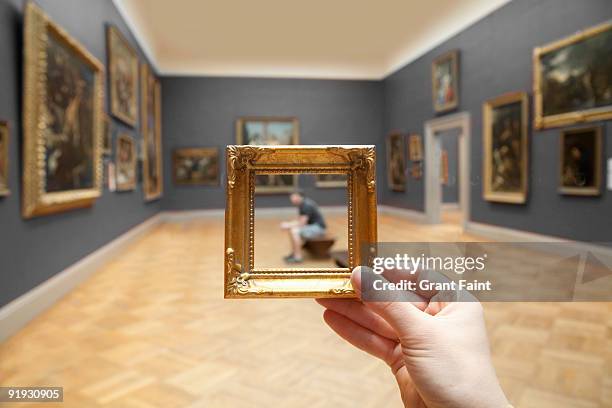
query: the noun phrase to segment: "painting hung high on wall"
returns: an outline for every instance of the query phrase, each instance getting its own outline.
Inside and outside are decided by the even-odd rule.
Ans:
[[[9,138],[9,127],[7,121],[0,121],[0,197],[9,195],[10,191],[8,185],[8,160],[9,156],[8,152]]]
[[[299,144],[299,124],[297,118],[284,118],[252,117],[238,119],[236,124],[237,144],[242,145],[264,146],[285,145],[295,145]],[[295,189],[297,185],[297,177],[294,175],[280,174],[256,174],[255,193],[284,193],[289,192]]]
[[[459,67],[459,50],[454,50],[437,57],[432,63],[432,82],[433,104],[435,112],[444,112],[458,107],[459,94],[458,79]]]
[[[137,157],[136,146],[133,138],[127,134],[123,133],[118,136],[116,144],[116,187],[118,191],[123,191],[134,190],[136,186],[137,170]]]
[[[316,176],[315,183],[316,187],[321,188],[347,188],[347,178],[346,174],[317,174]]]
[[[534,127],[543,128],[612,118],[612,22],[607,22],[534,50],[534,102],[535,108]]]
[[[102,167],[101,157],[103,124],[103,65],[65,31],[50,20],[48,16],[32,2],[28,2],[25,11],[24,36],[24,82],[23,167],[23,196],[22,215],[27,218],[80,207],[91,206],[101,193]]]
[[[559,191],[564,194],[573,195],[600,195],[602,152],[602,131],[600,126],[590,127],[566,130],[561,132],[560,143],[560,180]]]
[[[411,161],[423,161],[422,141],[421,136],[417,134],[411,134],[409,137],[409,157]]]
[[[174,183],[177,185],[203,185],[218,186],[220,183],[219,148],[182,148],[175,150],[173,155]]]
[[[141,118],[141,130],[143,135],[144,147],[142,151],[143,155],[143,185],[145,200],[150,201],[162,197],[163,187],[162,157],[161,120],[161,87],[159,81],[147,64],[142,64],[141,73],[141,105],[142,109]]]
[[[399,133],[391,133],[387,138],[387,172],[388,184],[391,190],[401,192],[405,191],[406,175],[406,162],[405,153],[406,149],[403,135]]]
[[[130,45],[117,28],[109,25],[106,29],[109,71],[110,105],[112,115],[133,127],[137,126],[138,118],[138,80],[139,66],[138,57],[135,51]]]
[[[485,102],[483,109],[483,172],[483,195],[485,200],[510,203],[525,203],[527,195],[528,171],[528,99],[525,92],[515,92],[503,95]]]

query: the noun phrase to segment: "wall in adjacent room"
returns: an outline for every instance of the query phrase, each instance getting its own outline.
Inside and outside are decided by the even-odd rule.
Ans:
[[[21,180],[21,151],[22,57],[23,3],[19,0],[1,0],[0,5],[0,120],[8,120],[10,124],[10,182],[11,196],[0,199],[0,307],[31,289],[121,234],[155,214],[161,208],[161,202],[144,203],[143,194],[139,186],[134,192],[112,193],[105,189],[93,208],[78,210],[26,220],[22,219],[20,210]],[[97,58],[106,65],[105,23],[111,23],[117,26],[127,39],[138,49],[136,42],[111,1],[91,0],[37,0],[37,4],[55,21]],[[125,130],[140,140],[138,129],[131,129],[113,120],[113,130]],[[143,60],[145,56],[138,50]]]
[[[531,132],[529,197],[525,205],[491,203],[482,199],[482,105],[485,100],[510,91],[532,91],[532,48],[566,37],[577,31],[612,19],[612,3],[608,0],[575,1],[571,0],[514,0],[386,78],[384,82],[385,110],[385,133],[394,130],[423,133],[425,122],[436,117],[432,107],[431,74],[431,62],[436,56],[453,49],[460,49],[460,103],[456,112],[467,111],[471,114],[471,170],[470,185],[471,217],[473,221],[585,241],[612,241],[612,192],[603,190],[600,197],[561,196],[558,192],[559,129]],[[422,211],[424,207],[424,180],[408,178],[406,193],[396,193],[383,188],[382,203]],[[604,158],[612,157],[612,125],[607,121],[604,125]]]
[[[458,203],[459,199],[458,178],[458,157],[459,139],[460,133],[459,129],[452,129],[447,131],[439,133],[440,142],[441,148],[447,152],[448,164],[448,180],[447,184],[442,184],[441,188],[442,192],[442,203]]]
[[[166,191],[163,208],[170,210],[213,208],[225,208],[224,187],[188,186],[175,186],[172,181],[172,151],[177,148],[188,147],[218,147],[221,153],[222,181],[225,176],[224,150],[226,145],[236,143],[235,130],[236,119],[243,116],[282,116],[299,118],[300,144],[378,144],[378,160],[382,163],[380,146],[382,129],[383,108],[382,85],[381,81],[361,81],[286,79],[217,78],[211,77],[164,77],[162,81],[163,93],[163,121]],[[323,189],[303,184],[306,193],[322,205],[338,205],[346,202],[346,189]],[[286,194],[278,195],[257,195],[257,206],[290,206]],[[379,171],[379,181],[383,177]]]

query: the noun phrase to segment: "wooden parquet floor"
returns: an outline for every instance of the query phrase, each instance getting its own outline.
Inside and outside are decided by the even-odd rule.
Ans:
[[[161,225],[0,346],[0,386],[64,386],[64,404],[18,404],[17,407],[129,407],[399,407],[401,403],[390,370],[383,364],[343,342],[323,324],[321,307],[311,300],[222,300],[223,220],[213,219]],[[504,389],[515,407],[612,407],[612,303],[486,303],[485,310],[494,361]],[[461,234],[458,225],[450,223],[435,226],[419,225],[393,216],[379,216],[379,236],[386,241],[444,241],[476,239]],[[258,239],[277,239],[277,219],[274,227],[257,229]],[[272,246],[259,255],[273,260],[286,253],[285,247]]]

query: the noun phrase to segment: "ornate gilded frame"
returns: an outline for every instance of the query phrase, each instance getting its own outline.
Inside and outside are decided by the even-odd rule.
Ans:
[[[457,108],[459,101],[459,50],[452,50],[437,57],[433,60],[431,65],[432,85],[432,98],[434,110],[437,113],[442,113]],[[435,78],[436,70],[436,66],[444,62],[446,60],[450,60],[451,66],[451,71],[453,79],[453,89],[455,94],[455,98],[451,102],[440,104],[436,101],[435,95],[437,94],[437,88]]]
[[[145,201],[152,201],[160,198],[163,194],[163,151],[161,129],[161,86],[148,64],[144,63],[141,66],[141,130],[143,138],[143,186]],[[149,95],[153,95],[153,107],[154,123],[153,136],[155,139],[156,170],[159,180],[156,189],[152,188],[152,184],[149,175],[149,169],[150,163],[149,152],[147,148],[149,136],[148,105]],[[152,90],[149,89],[152,85]]]
[[[543,55],[567,46],[571,45],[612,29],[612,21],[608,21],[603,23],[543,46],[534,48],[533,53],[533,85],[534,107],[534,128],[538,129],[568,125],[585,122],[604,120],[612,118],[612,105],[546,116],[543,116],[543,102],[541,72],[542,67],[540,62]]]
[[[117,191],[130,191],[136,189],[137,179],[137,154],[135,141],[133,137],[126,133],[120,133],[117,138],[115,152],[115,167],[116,187]],[[131,159],[128,164],[132,171],[133,177],[126,182],[120,183],[117,177],[121,167],[120,158],[120,144],[122,141],[126,142],[130,145],[131,155]]]
[[[125,38],[118,28],[112,25],[106,25],[106,31],[108,62],[108,76],[111,114],[125,123],[133,127],[138,126],[138,117],[139,113],[138,106],[139,59],[135,50]],[[115,72],[118,56],[115,47],[116,45],[124,48],[130,59],[130,70],[133,78],[132,91],[133,96],[129,103],[131,112],[125,112],[120,108],[118,97],[113,84],[117,74]]]
[[[596,196],[601,195],[601,183],[602,177],[601,173],[602,159],[602,127],[598,125],[594,126],[590,126],[568,129],[563,130],[560,135],[559,142],[560,147],[559,166],[559,185],[558,189],[559,193],[566,195],[587,196]],[[563,185],[563,173],[565,153],[565,139],[568,134],[577,133],[583,133],[589,131],[593,131],[595,142],[594,161],[593,165],[594,171],[594,186],[586,187],[569,187]]]
[[[2,134],[3,142],[1,146],[0,153],[2,168],[0,168],[0,172],[5,176],[5,180],[4,184],[0,183],[0,197],[2,197],[10,195],[9,182],[9,161],[10,131],[10,127],[8,121],[0,121],[0,134]]]
[[[224,298],[287,297],[354,297],[355,293],[350,283],[351,268],[360,265],[369,265],[374,254],[377,235],[375,146],[247,146],[229,145],[226,150],[226,164],[227,170],[225,228],[225,253]],[[325,173],[348,174],[348,252],[349,268],[254,268],[254,250],[255,244],[254,217],[255,173],[260,174],[284,174]]]
[[[237,119],[236,124],[236,143],[239,145],[244,145],[245,143],[243,131],[244,123],[247,122],[261,122],[265,124],[272,122],[283,122],[292,124],[294,130],[291,139],[291,145],[299,145],[299,121],[297,118],[293,117],[269,116],[271,117],[250,116],[248,117],[242,117]],[[282,194],[293,191],[297,186],[297,177],[293,177],[293,183],[289,186],[264,186],[260,185],[256,187],[256,194]]]
[[[483,104],[483,197],[486,201],[510,203],[515,204],[522,204],[526,202],[528,187],[529,150],[528,103],[528,98],[526,92],[511,92],[489,100]],[[516,192],[505,192],[493,191],[491,187],[492,183],[491,174],[492,168],[491,164],[492,156],[493,130],[492,132],[493,118],[493,110],[498,107],[517,102],[521,102],[521,141],[522,146],[521,153],[524,158],[521,169],[522,177],[522,183],[520,191]]]
[[[64,30],[56,24],[37,6],[32,2],[27,2],[25,10],[24,37],[24,84],[23,117],[23,165],[22,216],[26,218],[79,208],[91,206],[101,194],[102,176],[102,147],[104,88],[103,82],[104,66]],[[54,35],[68,47],[90,67],[94,73],[93,119],[93,187],[86,189],[70,190],[48,193],[45,189],[45,178],[46,170],[44,154],[45,145],[46,113],[47,57],[46,48],[49,35]]]
[[[173,180],[175,185],[184,186],[220,186],[220,159],[219,148],[215,147],[211,147],[207,148],[203,147],[201,148],[178,148],[173,151],[172,165],[173,171]],[[180,181],[177,177],[178,158],[183,154],[188,155],[196,155],[202,157],[216,157],[219,168],[215,181],[211,182],[206,181],[200,182],[194,182]]]

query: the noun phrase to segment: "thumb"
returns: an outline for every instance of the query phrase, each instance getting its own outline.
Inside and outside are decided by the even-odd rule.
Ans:
[[[423,312],[428,303],[424,298],[413,292],[402,290],[386,290],[382,291],[368,286],[375,280],[385,283],[389,283],[383,276],[374,274],[371,268],[361,266],[354,269],[352,273],[351,280],[352,285],[357,295],[367,307],[376,313],[389,323],[396,332],[400,338],[410,335],[414,330],[414,326],[427,320],[432,317]]]

